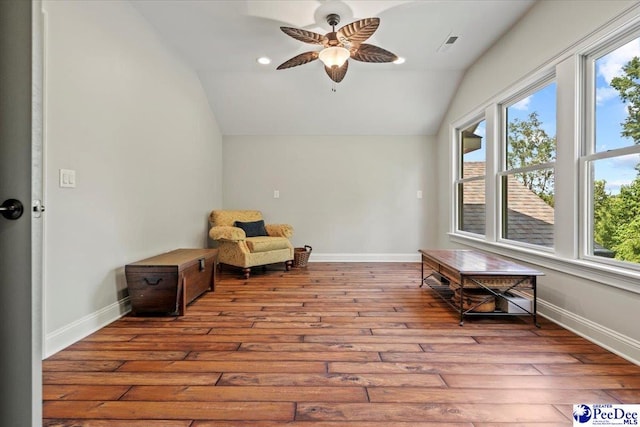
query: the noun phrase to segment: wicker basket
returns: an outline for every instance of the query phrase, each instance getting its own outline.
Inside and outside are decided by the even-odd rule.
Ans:
[[[467,310],[472,309],[473,312],[492,312],[495,310],[496,306],[495,296],[485,291],[475,289],[473,290],[465,289],[463,302],[462,306],[463,310]],[[460,290],[459,288],[455,290],[452,300],[456,305],[460,306]]]
[[[294,254],[293,267],[306,267],[311,253],[312,251],[312,247],[308,245],[303,246],[305,247],[298,248],[294,248]]]

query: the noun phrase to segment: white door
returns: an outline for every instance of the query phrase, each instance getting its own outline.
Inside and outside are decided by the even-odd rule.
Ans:
[[[32,426],[41,424],[41,362],[40,327],[34,319],[40,319],[41,303],[32,281],[32,52],[32,1],[0,1],[0,204],[5,204],[0,214],[0,393],[0,426]],[[17,202],[3,203],[12,199],[20,201],[25,212],[17,219]]]

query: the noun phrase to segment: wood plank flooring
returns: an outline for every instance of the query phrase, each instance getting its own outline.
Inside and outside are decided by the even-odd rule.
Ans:
[[[640,368],[582,338],[541,318],[542,329],[532,325],[530,318],[469,318],[461,328],[456,314],[429,290],[420,287],[420,263],[311,263],[306,267],[286,272],[273,268],[255,271],[249,280],[242,279],[238,271],[224,269],[214,290],[192,303],[183,317],[124,317],[43,362],[44,426],[136,427],[293,426],[403,427],[424,425],[451,426],[571,426],[573,403],[640,403]]]

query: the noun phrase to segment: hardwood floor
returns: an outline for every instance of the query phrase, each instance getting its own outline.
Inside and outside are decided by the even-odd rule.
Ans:
[[[279,270],[255,271],[247,282],[234,270],[223,270],[214,293],[207,293],[188,307],[185,317],[125,317],[47,359],[43,362],[44,426],[149,427],[275,426],[279,425],[312,426],[389,427],[426,425],[451,426],[571,426],[573,403],[640,403],[640,368],[542,318],[540,330],[532,325],[530,318],[471,318],[460,328],[457,315],[428,289],[420,288],[420,263],[310,263],[308,267],[285,272]]]

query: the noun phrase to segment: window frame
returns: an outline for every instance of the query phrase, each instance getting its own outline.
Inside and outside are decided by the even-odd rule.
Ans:
[[[483,112],[474,114],[471,118],[454,126],[453,137],[453,141],[454,153],[453,158],[455,163],[453,171],[453,183],[454,207],[450,230],[454,233],[456,233],[478,239],[484,239],[487,235],[487,218],[488,218],[486,193],[488,172],[486,166],[489,153],[488,140],[488,130],[486,129],[487,117]],[[464,230],[460,228],[461,222],[463,218],[463,193],[461,190],[465,183],[474,182],[476,181],[483,181],[485,189],[485,210],[484,233],[480,234]],[[485,121],[485,173],[482,175],[464,178],[464,154],[462,151],[462,133],[472,126]]]
[[[606,55],[611,53],[632,41],[640,38],[640,22],[629,28],[622,30],[616,35],[605,39],[579,54],[583,71],[582,76],[582,86],[585,99],[582,124],[584,131],[580,153],[578,158],[580,173],[581,196],[580,203],[580,213],[582,220],[579,244],[579,258],[594,264],[602,264],[618,269],[628,269],[634,271],[640,271],[640,264],[633,263],[599,256],[593,254],[594,240],[593,186],[594,180],[589,165],[594,161],[625,156],[631,154],[640,154],[640,143],[604,151],[597,151],[595,130],[596,126],[596,61]]]
[[[558,84],[556,79],[555,70],[550,70],[540,74],[523,86],[516,92],[498,103],[500,114],[499,127],[500,131],[499,158],[499,167],[496,174],[497,188],[497,216],[498,228],[497,241],[506,245],[514,245],[550,253],[555,252],[556,240],[554,235],[554,243],[551,247],[510,239],[506,235],[505,230],[508,226],[507,212],[508,208],[505,191],[504,181],[508,180],[509,176],[538,170],[549,169],[554,169],[554,185],[555,183],[555,169],[556,161],[529,165],[511,169],[507,169],[508,131],[508,118],[507,109],[553,83]],[[556,123],[557,121],[557,93],[556,95]],[[554,230],[555,228],[555,208],[554,210]]]

